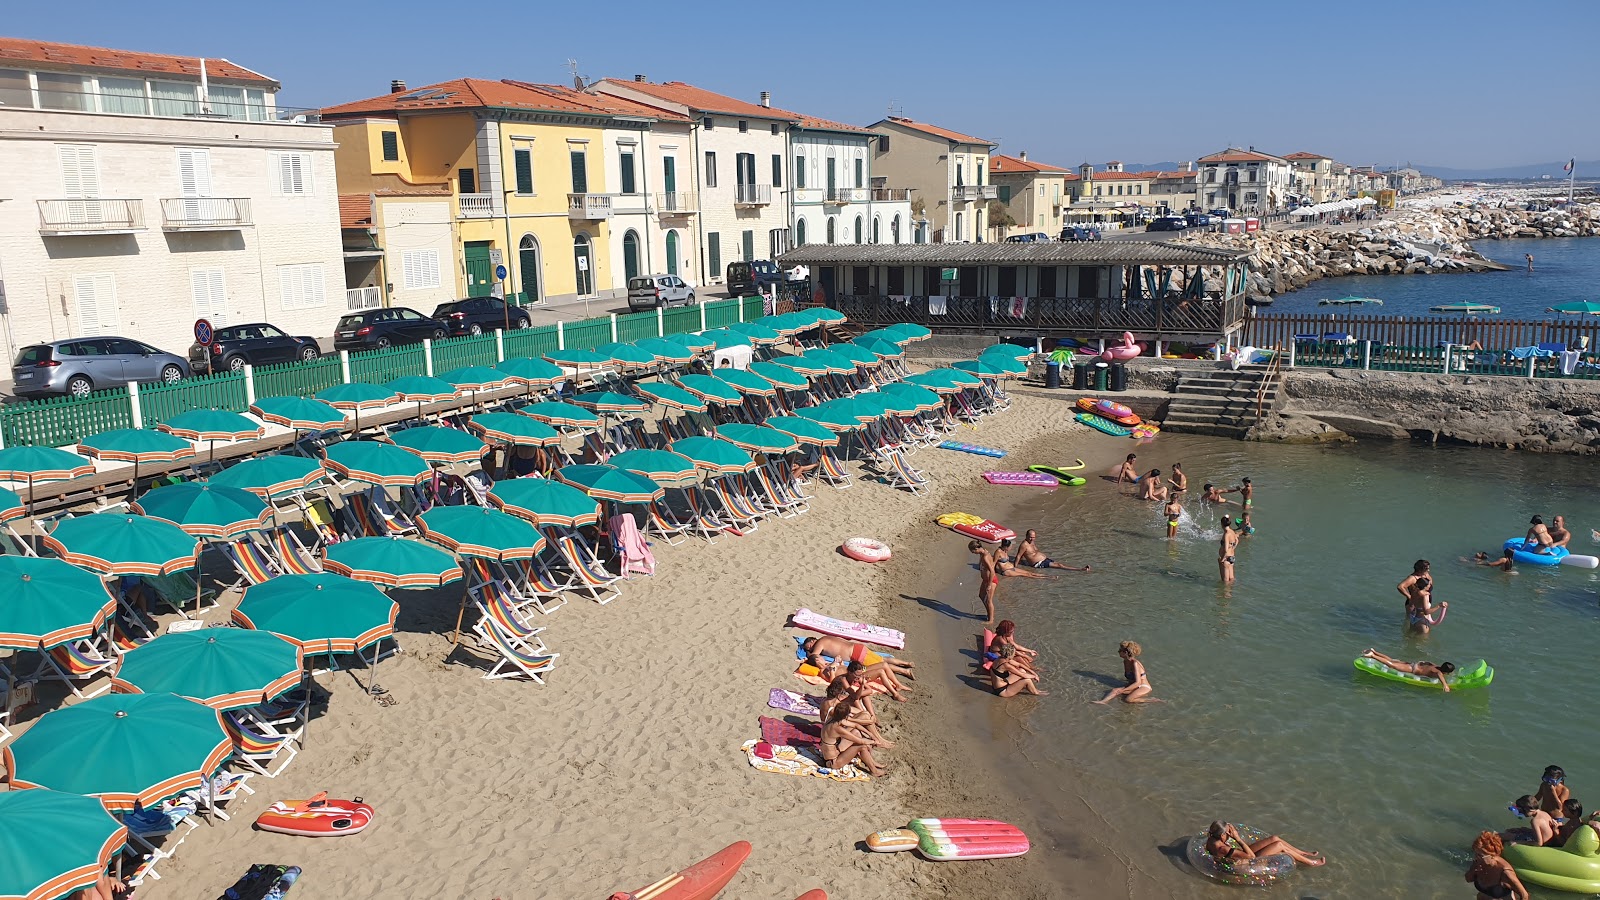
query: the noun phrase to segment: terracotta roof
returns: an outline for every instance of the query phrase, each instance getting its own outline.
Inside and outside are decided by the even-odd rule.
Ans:
[[[1288,154],[1283,158],[1291,160],[1298,160],[1333,159],[1323,155],[1302,151]]]
[[[199,79],[201,58],[103,48],[72,44],[38,41],[21,38],[0,37],[0,66],[13,62],[22,62],[34,67],[51,70],[84,70],[130,72],[153,75],[176,74]],[[221,58],[207,57],[204,62],[208,79],[266,85],[276,89],[281,86],[275,80]]]
[[[646,81],[627,81],[612,79],[603,79],[600,84],[635,91],[668,103],[680,105],[696,112],[796,121],[801,119],[801,115],[785,110],[743,101],[682,82],[655,83]]]
[[[601,116],[620,115],[684,121],[685,117],[678,113],[608,95],[598,95],[555,85],[463,78],[324,108],[321,112],[324,117],[340,117],[393,114],[401,112],[448,109],[498,108]]]
[[[890,116],[881,121],[895,124],[899,126],[962,144],[970,144],[993,145],[992,141],[964,134],[930,124],[919,122],[903,117]]]
[[[1187,171],[1180,170],[1176,171],[1158,172],[1147,173],[1159,179],[1181,179],[1194,178],[1197,173],[1193,171]]]
[[[338,203],[341,229],[367,229],[373,225],[372,206],[371,196],[365,194],[339,194]]]
[[[992,173],[1001,174],[1009,174],[1030,172],[1035,173],[1066,173],[1066,169],[1002,154],[992,154],[990,158],[990,169]]]
[[[860,127],[819,118],[799,113],[790,113],[797,117],[800,127],[806,129],[836,131],[852,133],[871,134],[870,130]]]
[[[1092,175],[1093,180],[1151,180],[1160,174],[1152,171],[1140,172],[1120,172],[1098,171]]]
[[[1222,152],[1209,155],[1200,158],[1199,162],[1262,162],[1278,160],[1280,158],[1264,153],[1234,148],[1230,148]]]

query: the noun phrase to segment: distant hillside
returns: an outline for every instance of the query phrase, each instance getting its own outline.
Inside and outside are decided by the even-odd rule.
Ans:
[[[1543,163],[1487,169],[1459,169],[1419,164],[1415,167],[1425,173],[1442,179],[1456,181],[1510,180],[1535,179],[1547,174],[1554,178],[1565,178],[1564,168],[1566,160]],[[1592,178],[1600,174],[1600,160],[1579,160],[1576,165],[1577,176],[1581,179]]]

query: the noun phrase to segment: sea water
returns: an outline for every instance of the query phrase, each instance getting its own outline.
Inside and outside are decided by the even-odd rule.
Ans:
[[[1049,581],[1005,578],[998,613],[1019,623],[1018,640],[1037,650],[1050,697],[998,701],[967,682],[968,722],[1029,808],[1025,817],[1045,835],[1088,832],[1134,871],[1143,896],[1220,896],[1224,888],[1201,880],[1181,860],[1181,841],[1218,818],[1255,825],[1330,857],[1329,866],[1295,873],[1284,897],[1439,898],[1471,896],[1461,880],[1477,832],[1516,826],[1507,803],[1536,789],[1545,765],[1564,765],[1575,797],[1600,808],[1600,720],[1596,714],[1600,580],[1589,569],[1521,567],[1512,575],[1461,561],[1524,533],[1532,514],[1566,514],[1577,554],[1600,554],[1590,529],[1600,526],[1600,496],[1592,460],[1485,450],[1386,444],[1327,447],[1274,447],[1167,434],[1139,449],[1142,467],[1182,462],[1191,488],[1178,538],[1169,542],[1158,504],[1138,502],[1101,477],[1027,501],[1005,523],[1019,531],[1038,527],[1042,545],[1060,561],[1095,568]],[[1489,661],[1497,671],[1491,688],[1446,694],[1358,675],[1351,661],[1370,646],[1405,660]],[[1221,586],[1216,563],[1221,514],[1240,510],[1197,502],[1202,482],[1235,487],[1245,475],[1255,482],[1254,528],[1238,547],[1237,584]],[[1448,618],[1427,637],[1406,633],[1397,585],[1420,557],[1433,561],[1435,602],[1450,601]],[[1122,680],[1118,642],[1139,641],[1159,705],[1089,704]],[[947,595],[956,608],[971,606],[967,585]],[[973,630],[970,624],[947,622],[946,634]]]

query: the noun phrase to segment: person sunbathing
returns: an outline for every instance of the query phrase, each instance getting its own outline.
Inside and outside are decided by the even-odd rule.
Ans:
[[[836,769],[845,767],[859,760],[873,777],[882,777],[887,771],[876,763],[871,753],[872,739],[848,721],[843,706],[835,708],[833,717],[825,721],[822,727],[819,752],[826,767]]]
[[[1046,697],[1049,693],[1038,689],[1039,673],[1030,666],[1027,659],[1014,643],[997,643],[993,644],[999,657],[990,665],[991,687],[1003,698],[1010,698],[1022,693]]]
[[[1447,677],[1456,671],[1456,666],[1450,662],[1443,662],[1437,665],[1427,661],[1420,661],[1413,663],[1397,660],[1370,648],[1362,656],[1402,673],[1415,675],[1419,677],[1437,680],[1445,692],[1449,692],[1450,688]]]
[[[1046,578],[1055,577],[1019,565],[1012,561],[1009,552],[1013,542],[1011,539],[1003,539],[1000,543],[999,548],[995,553],[995,564],[998,574],[1002,576],[1018,576],[1036,578]]]
[[[896,745],[883,738],[878,728],[878,719],[872,711],[865,690],[859,692],[854,689],[846,676],[840,676],[831,682],[819,707],[819,718],[825,721],[832,717],[835,710],[843,705],[845,718],[873,738],[874,745],[887,749]]]
[[[112,900],[127,891],[127,886],[121,881],[106,874],[102,874],[94,884],[83,888],[69,895],[66,900]]]
[[[913,676],[914,664],[906,660],[883,657],[862,644],[848,641],[837,637],[826,636],[808,638],[801,644],[807,656],[807,662],[820,669],[823,663],[822,656],[830,657],[834,660],[859,662],[868,667],[880,664],[886,665],[897,675]]]
[[[1209,826],[1205,848],[1207,853],[1219,861],[1249,860],[1268,855],[1285,854],[1301,865],[1311,867],[1324,865],[1327,861],[1320,853],[1313,851],[1302,851],[1275,835],[1251,843],[1246,841],[1234,825],[1214,820]]]
[[[853,661],[843,668],[843,673],[849,680],[853,689],[860,696],[867,697],[876,692],[886,693],[898,702],[905,702],[904,694],[912,690],[898,680],[885,664],[881,663],[869,666],[857,661]],[[831,668],[838,669],[839,663]]]

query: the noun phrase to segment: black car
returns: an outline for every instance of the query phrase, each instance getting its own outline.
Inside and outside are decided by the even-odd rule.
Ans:
[[[504,328],[508,320],[507,306],[502,298],[491,296],[481,296],[448,302],[437,306],[433,312],[433,318],[441,321],[451,336],[468,335],[477,335]],[[513,307],[509,313],[509,327],[518,329],[530,327],[531,322],[529,313]]]
[[[341,317],[336,326],[334,336],[334,347],[338,350],[359,350],[384,349],[397,344],[413,343],[428,339],[444,339],[449,331],[444,321],[429,317],[405,307],[366,310]]]
[[[1180,216],[1164,216],[1152,220],[1146,227],[1146,231],[1184,231],[1188,226],[1187,220]]]
[[[755,260],[753,261],[736,261],[729,263],[726,269],[726,289],[729,296],[746,296],[764,292],[766,288],[784,281],[784,275],[771,260]]]
[[[321,356],[317,339],[307,336],[291,336],[269,323],[251,323],[215,329],[211,345],[191,344],[188,355],[191,368],[197,373],[212,373],[224,371],[241,371],[245,365],[257,366],[296,361],[313,361]]]
[[[1060,240],[1064,242],[1087,242],[1100,241],[1102,237],[1099,229],[1094,227],[1072,226],[1065,226],[1061,232]]]
[[[1191,227],[1210,227],[1213,223],[1212,217],[1208,213],[1190,212],[1185,217],[1187,224]]]

